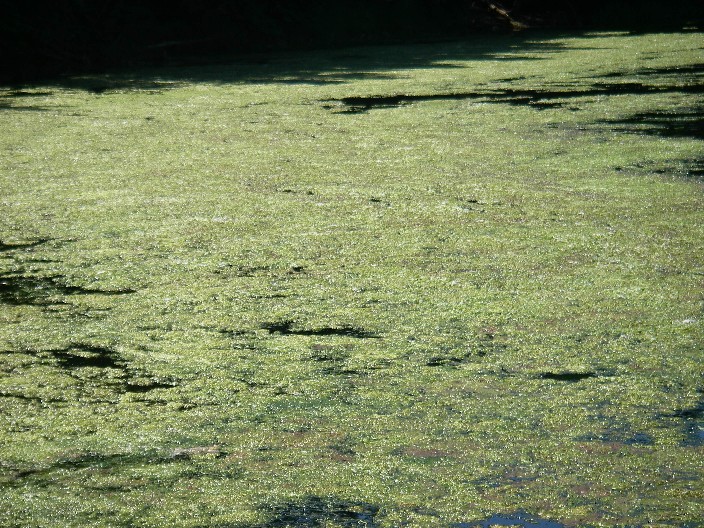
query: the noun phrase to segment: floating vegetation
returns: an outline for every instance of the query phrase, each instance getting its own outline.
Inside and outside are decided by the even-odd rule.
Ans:
[[[210,446],[180,447],[173,450],[171,454],[172,458],[178,458],[189,459],[201,457],[215,458],[219,458],[226,455],[225,454],[219,445],[212,445]]]
[[[699,527],[704,496],[701,374],[704,337],[703,241],[701,33],[539,35],[483,36],[468,41],[257,57],[251,62],[96,75],[19,88],[0,93],[0,344],[0,526],[150,526],[243,528],[422,527]],[[20,112],[15,105],[52,109],[48,112]]]

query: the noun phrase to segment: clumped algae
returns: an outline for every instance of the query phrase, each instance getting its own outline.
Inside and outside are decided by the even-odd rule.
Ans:
[[[465,42],[282,55],[268,60],[93,76],[0,91],[0,526],[151,526],[212,527],[359,526],[702,526],[704,495],[702,468],[704,300],[702,157],[702,34],[692,32],[663,34],[583,34],[485,38]]]

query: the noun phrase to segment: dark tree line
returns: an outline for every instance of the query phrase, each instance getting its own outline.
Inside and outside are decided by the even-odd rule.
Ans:
[[[639,28],[649,27],[678,28],[685,24],[700,24],[704,18],[704,0],[498,0],[294,0],[174,0],[170,3],[133,0],[72,0],[32,1],[0,0],[0,83],[19,82],[71,72],[97,71],[114,66],[157,63],[169,60],[190,58],[194,60],[215,54],[337,46],[355,44],[397,42],[463,37],[483,31],[508,31],[530,27],[596,28],[600,27]]]

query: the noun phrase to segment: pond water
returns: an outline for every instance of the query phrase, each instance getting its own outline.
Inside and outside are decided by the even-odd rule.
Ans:
[[[704,336],[702,137],[704,36],[691,31],[664,33],[524,33],[451,42],[296,53],[202,65],[70,77],[0,91],[0,457],[0,526],[350,527],[698,527],[704,517],[702,359]]]

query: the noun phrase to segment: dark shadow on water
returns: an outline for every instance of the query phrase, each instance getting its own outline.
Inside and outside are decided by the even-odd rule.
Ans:
[[[671,76],[686,77],[693,76],[693,78],[704,73],[704,63],[682,66],[675,66],[659,68],[646,68],[634,71],[610,72],[612,73],[603,74],[597,77],[604,78],[619,78],[637,76]]]
[[[215,467],[195,467],[188,459],[202,455],[213,458],[219,458],[225,454],[216,446],[209,447],[177,448],[166,454],[160,450],[152,450],[135,453],[105,453],[81,451],[67,454],[50,464],[38,465],[23,464],[19,467],[5,462],[0,467],[3,471],[3,485],[9,487],[23,487],[42,488],[63,487],[77,478],[76,472],[87,469],[90,476],[83,483],[83,489],[95,492],[122,493],[145,487],[182,484],[184,480],[203,477],[210,477],[229,480],[239,478],[244,474],[242,469],[231,465]],[[135,479],[128,474],[137,467],[143,478]],[[156,466],[174,465],[165,473]],[[108,478],[108,480],[91,478],[97,475]],[[93,525],[92,520],[87,520],[82,525]],[[111,474],[117,476],[117,481],[110,478]]]
[[[106,78],[101,82],[91,82],[92,78],[75,78],[69,87],[80,89],[99,95],[111,91],[136,91],[145,92],[149,94],[161,94],[165,90],[179,87],[182,84],[178,82],[143,80],[115,79]]]
[[[62,403],[67,401],[62,398],[48,398],[37,396],[32,396],[10,391],[0,391],[0,398],[12,398],[28,402],[31,402],[39,404],[56,403]]]
[[[594,372],[545,372],[539,376],[543,379],[566,382],[577,382],[586,379],[597,377],[597,374]]]
[[[666,86],[637,83],[595,83],[590,87],[578,89],[545,90],[535,89],[514,89],[510,88],[468,92],[417,95],[403,94],[347,97],[323,101],[323,107],[341,113],[365,113],[373,109],[384,108],[396,108],[417,102],[444,100],[475,100],[481,102],[509,104],[519,106],[529,106],[539,109],[562,107],[566,104],[563,100],[585,97],[623,95],[640,95],[658,93],[690,93],[699,94],[704,93],[704,85],[675,84]]]
[[[354,349],[354,345],[349,344],[340,346],[326,345],[317,343],[311,347],[312,351],[307,359],[320,364],[319,372],[324,375],[341,376],[358,376],[367,374],[372,370],[377,370],[385,367],[381,365],[367,365],[363,369],[351,368],[347,362],[350,356],[350,351]]]
[[[667,75],[686,76],[693,75],[695,76],[704,74],[704,63],[695,64],[684,66],[678,66],[662,68],[648,68],[639,71],[639,74],[646,75]]]
[[[700,420],[698,421],[689,421],[686,427],[687,438],[682,442],[687,446],[700,446],[704,445],[704,420]]]
[[[4,100],[0,99],[0,111],[4,110],[25,111],[47,111],[48,108],[40,106],[25,106],[16,104],[10,100]]]
[[[513,514],[504,515],[500,514],[493,515],[485,519],[467,522],[462,522],[451,524],[451,528],[489,528],[495,526],[522,527],[523,528],[565,528],[565,525],[557,522],[530,515],[522,510]]]
[[[156,389],[169,389],[174,387],[178,384],[175,381],[163,382],[152,379],[145,381],[142,380],[138,381],[127,381],[121,385],[121,389],[126,393],[137,394],[144,394]]]
[[[704,160],[699,160],[692,163],[687,171],[687,176],[697,179],[704,179]]]
[[[21,250],[25,250],[33,248],[41,245],[46,243],[50,241],[50,239],[40,239],[32,242],[22,243],[5,243],[0,240],[0,252],[7,252]]]
[[[638,445],[654,445],[654,439],[646,433],[638,432],[634,433],[629,431],[612,429],[598,434],[593,433],[577,437],[574,441],[583,442],[601,442],[611,444]]]
[[[0,92],[0,110],[9,109],[19,111],[44,111],[49,109],[41,106],[30,106],[20,103],[21,100],[37,97],[45,97],[53,95],[53,92],[49,91],[30,91],[19,89],[14,90],[10,90],[4,93]]]
[[[264,83],[306,85],[340,85],[364,79],[394,79],[399,77],[399,71],[414,69],[430,69],[447,70],[476,67],[463,61],[536,61],[579,48],[570,39],[589,37],[589,32],[569,32],[529,31],[513,35],[482,35],[474,38],[451,42],[350,48],[341,50],[310,51],[212,57],[206,63],[202,57],[197,60],[181,59],[170,64],[133,70],[115,70],[109,73],[66,77],[15,87],[0,94],[0,110],[45,110],[26,103],[33,98],[51,95],[56,88],[88,92],[99,96],[130,91],[137,91],[158,96],[168,90],[178,88],[187,83],[227,84]],[[613,72],[602,77],[618,77],[641,74],[654,77],[663,76],[669,81],[663,84],[631,82],[606,83],[600,82],[584,86],[561,86],[555,89],[521,89],[519,83],[524,79],[512,77],[497,82],[511,82],[520,88],[509,88],[490,86],[462,93],[386,94],[364,97],[352,97],[323,101],[323,105],[336,113],[362,113],[379,108],[393,108],[423,101],[442,100],[475,100],[481,102],[526,106],[540,110],[568,106],[569,100],[581,97],[662,93],[704,93],[704,88],[700,82],[690,82],[702,71],[703,65],[699,63],[679,68],[655,68],[633,73]],[[689,134],[689,127],[682,131],[675,128],[672,133]]]
[[[373,109],[390,108],[396,108],[417,102],[445,100],[467,100],[474,99],[489,102],[495,102],[519,105],[530,105],[538,108],[559,107],[563,104],[544,101],[537,93],[530,93],[526,91],[506,90],[502,93],[487,92],[446,93],[442,94],[416,95],[403,94],[399,95],[358,97],[349,97],[323,101],[328,104],[322,106],[327,109],[342,113],[356,114],[365,113]]]
[[[701,158],[687,158],[670,160],[662,164],[656,165],[645,163],[637,163],[628,167],[617,166],[613,168],[618,172],[629,171],[634,171],[637,173],[644,173],[655,174],[677,178],[683,178],[698,181],[704,180],[704,156]]]
[[[684,109],[678,112],[672,112],[664,111],[634,114],[630,117],[618,120],[606,120],[600,122],[606,125],[610,125],[614,131],[636,134],[656,136],[670,138],[681,138],[704,139],[704,107]]]
[[[679,168],[673,169],[673,172],[695,180],[700,180],[704,179],[704,156],[700,158],[686,158],[679,161]]]
[[[41,95],[50,95],[52,89],[80,90],[97,95],[126,91],[140,91],[157,95],[186,83],[234,84],[245,83],[264,83],[334,85],[364,79],[395,79],[399,70],[431,68],[445,70],[465,67],[455,62],[468,60],[489,61],[536,61],[573,48],[555,40],[559,38],[581,37],[579,33],[566,34],[557,32],[534,31],[517,34],[490,34],[449,42],[437,41],[423,44],[358,47],[335,50],[288,52],[261,54],[183,58],[155,66],[148,66],[138,69],[121,69],[103,73],[69,76],[16,86],[0,95],[0,109],[20,109],[16,105],[19,100]],[[23,104],[28,110],[35,108]]]
[[[159,462],[168,461],[167,458],[160,458],[129,454],[109,454],[87,453],[71,458],[67,458],[58,462],[51,466],[51,470],[61,469],[65,468],[70,469],[79,469],[91,467],[98,468],[106,468],[118,466],[131,465],[146,462]]]
[[[49,96],[53,95],[53,92],[47,91],[32,91],[16,90],[12,90],[5,94],[4,97],[24,98],[27,97],[42,97]]]
[[[704,395],[697,404],[691,407],[679,410],[667,415],[663,415],[664,418],[674,418],[681,421],[681,425],[684,429],[685,433],[685,437],[683,441],[683,445],[688,446],[704,446]],[[704,391],[700,391],[700,394],[704,394]]]
[[[704,398],[698,404],[690,408],[683,409],[675,412],[671,416],[689,419],[700,419],[704,418]]]
[[[54,357],[60,367],[68,370],[86,367],[122,369],[123,365],[117,358],[116,352],[111,349],[95,346],[78,344],[66,349],[56,349],[47,351]]]
[[[79,388],[88,385],[106,388],[117,394],[132,393],[147,393],[156,389],[169,389],[178,385],[178,380],[171,378],[166,379],[157,377],[141,368],[136,368],[116,350],[111,348],[81,343],[74,343],[66,347],[41,350],[26,350],[14,352],[34,356],[36,364],[60,369],[77,380]],[[13,393],[3,395],[29,400],[36,400],[45,403],[52,400]],[[91,375],[83,369],[101,369],[106,373],[97,377]]]
[[[704,107],[696,104],[688,107],[644,113],[635,113],[625,118],[599,121],[598,123],[609,126],[613,131],[625,133],[673,138],[704,139]],[[660,84],[656,85],[663,93],[677,92],[701,95],[704,91],[704,62],[690,65],[676,66],[657,68],[646,68],[635,71],[624,71],[610,73],[599,77],[603,78],[655,77],[659,78]],[[625,82],[622,86],[636,86],[640,83]]]
[[[48,466],[25,468],[18,468],[11,472],[11,480],[9,485],[20,486],[26,485],[25,479],[33,479],[32,486],[39,487],[46,487],[57,484],[57,480],[51,476],[57,471],[64,470],[72,471],[89,468],[104,470],[116,469],[134,466],[152,465],[176,462],[175,458],[171,457],[145,454],[105,454],[90,452],[86,453],[78,453],[59,460]]]
[[[457,347],[450,347],[445,351],[441,348],[435,352],[446,352],[441,354],[434,353],[424,364],[429,367],[455,367],[465,363],[478,361],[490,354],[493,355],[503,353],[509,350],[509,346],[505,343],[495,341],[490,337],[485,337],[475,341],[467,342]]]
[[[381,336],[365,330],[350,326],[345,325],[336,327],[323,327],[315,329],[301,329],[295,327],[295,321],[281,321],[283,322],[269,323],[261,325],[261,329],[266,330],[271,334],[290,335],[313,336],[342,336],[363,339],[376,338],[380,338]]]
[[[23,305],[48,306],[66,303],[65,299],[60,300],[56,298],[78,295],[94,295],[111,296],[131,294],[137,291],[130,289],[105,290],[88,288],[67,284],[65,276],[61,275],[44,276],[16,273],[5,273],[0,275],[0,304],[13,305]]]
[[[347,501],[335,498],[323,498],[315,496],[309,496],[299,502],[286,503],[272,507],[264,507],[263,510],[270,511],[273,515],[271,519],[262,524],[256,526],[256,528],[283,528],[287,527],[308,528],[321,528],[331,525],[349,528],[358,527],[375,528],[379,526],[375,518],[380,509],[378,506],[363,502]]]

